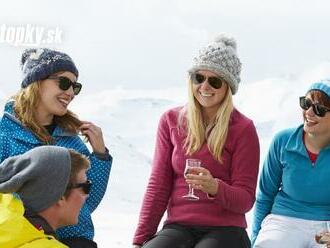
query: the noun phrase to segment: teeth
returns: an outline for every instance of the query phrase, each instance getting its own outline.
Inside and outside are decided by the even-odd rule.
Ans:
[[[305,119],[308,120],[306,121],[313,124],[317,122],[309,119]]]
[[[63,99],[59,99],[60,102],[66,105],[70,104],[69,103],[69,101]]]
[[[209,93],[205,93],[201,92],[200,94],[204,97],[209,97],[213,95],[214,94]]]

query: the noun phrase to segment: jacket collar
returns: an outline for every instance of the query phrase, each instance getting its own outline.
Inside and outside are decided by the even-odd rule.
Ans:
[[[295,152],[305,156],[308,156],[306,148],[304,144],[303,137],[303,124],[296,128],[295,130],[290,136],[285,147],[286,150],[291,152]],[[323,148],[322,149],[322,150],[326,150],[330,149],[330,144]]]
[[[303,125],[300,125],[299,127],[295,129],[295,130],[290,136],[285,147],[285,148],[287,151],[296,152],[305,155],[307,155],[305,146],[303,142]]]
[[[18,140],[34,144],[41,144],[41,141],[35,136],[31,130],[23,125],[16,117],[14,111],[14,101],[12,100],[8,102],[7,102],[5,106],[4,113],[3,117],[0,122],[0,126],[3,132],[6,132],[6,136],[7,135]],[[57,126],[56,127],[52,135],[52,136],[55,140],[60,137],[65,137],[72,136],[76,135],[66,131],[64,131],[61,127]]]
[[[54,230],[49,224],[46,219],[34,212],[26,208],[25,210],[24,217],[29,220],[30,223],[40,231],[43,230],[45,234],[54,236],[57,240],[58,238]]]

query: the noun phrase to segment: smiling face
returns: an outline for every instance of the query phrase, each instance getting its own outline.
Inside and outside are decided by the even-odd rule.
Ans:
[[[308,109],[303,111],[304,127],[304,131],[308,134],[312,135],[313,136],[325,136],[325,135],[330,137],[330,128],[329,130],[330,122],[330,112],[326,112],[325,116],[324,117],[320,117],[315,114],[312,107]],[[326,107],[330,108],[330,101],[325,94],[318,91],[312,91],[312,92],[307,93],[306,98],[311,100],[313,104],[319,104]]]
[[[208,82],[208,80],[204,80],[204,82],[197,84],[193,83],[192,88],[194,97],[198,101],[201,106],[202,112],[207,114],[209,118],[211,118],[215,115],[227,93],[228,87],[227,83],[224,80],[221,88],[217,89],[213,88]],[[199,70],[198,73],[202,75],[206,78],[213,77],[218,77],[218,75],[210,71],[206,70]]]
[[[37,105],[37,110],[36,114],[38,121],[42,125],[46,125],[51,124],[53,119],[54,115],[61,116],[66,115],[68,106],[73,99],[74,95],[73,88],[71,87],[65,91],[60,89],[58,80],[54,79],[46,79],[41,82],[40,89],[39,94],[40,92],[40,101],[38,107]],[[69,72],[62,72],[55,75],[57,76],[61,76],[69,78],[72,82],[76,82],[76,77],[73,73]]]

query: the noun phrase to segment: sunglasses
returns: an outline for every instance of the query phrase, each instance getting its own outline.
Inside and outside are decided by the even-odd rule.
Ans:
[[[309,99],[304,96],[303,96],[299,98],[300,103],[300,107],[304,110],[308,110],[311,106],[313,110],[313,111],[316,115],[320,117],[324,117],[328,111],[329,113],[330,111],[330,109],[326,107],[316,103],[314,104],[311,99]]]
[[[80,93],[82,86],[83,85],[77,82],[72,82],[69,78],[62,76],[57,76],[59,77],[53,76],[55,77],[48,77],[48,79],[53,79],[58,80],[59,84],[59,88],[64,91],[68,90],[72,85],[74,95],[78,95]]]
[[[89,194],[91,190],[92,184],[93,183],[89,180],[85,181],[87,182],[75,184],[69,186],[67,189],[82,188],[82,189],[85,194]]]
[[[192,73],[191,76],[192,82],[197,85],[200,84],[202,84],[206,79],[208,83],[208,84],[215,89],[220,89],[222,86],[224,82],[224,79],[220,77],[210,76],[212,77],[207,77],[199,73]]]

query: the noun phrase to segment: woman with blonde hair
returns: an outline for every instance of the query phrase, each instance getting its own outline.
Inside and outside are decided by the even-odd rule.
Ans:
[[[58,229],[57,233],[62,242],[72,247],[98,247],[93,241],[94,231],[91,215],[102,199],[106,189],[112,162],[111,156],[105,146],[101,129],[89,121],[81,121],[75,114],[68,110],[69,105],[80,92],[82,85],[77,82],[78,71],[72,59],[65,53],[45,48],[29,49],[24,52],[21,59],[23,77],[20,91],[5,106],[4,114],[0,121],[0,162],[11,156],[22,154],[35,147],[45,145],[55,145],[73,149],[89,158],[92,167],[88,172],[88,179],[93,181],[90,196],[82,208],[79,217],[79,221],[77,225]],[[80,133],[86,136],[93,150],[92,154],[78,135]]]
[[[189,98],[186,106],[172,109],[166,112],[161,118],[158,129],[155,152],[151,174],[140,213],[140,217],[133,241],[135,247],[155,248],[176,247],[188,248],[193,247],[199,248],[228,247],[250,247],[250,242],[245,230],[247,226],[244,214],[251,209],[254,203],[259,161],[259,144],[257,134],[253,122],[242,114],[233,106],[232,95],[237,92],[240,79],[241,64],[236,52],[236,44],[235,40],[222,35],[200,51],[199,55],[194,58],[193,65],[189,72]],[[165,211],[167,215],[163,228],[156,234],[157,228]],[[190,161],[200,167],[189,167]],[[190,194],[186,195],[189,184]],[[188,166],[185,172],[185,162]]]

